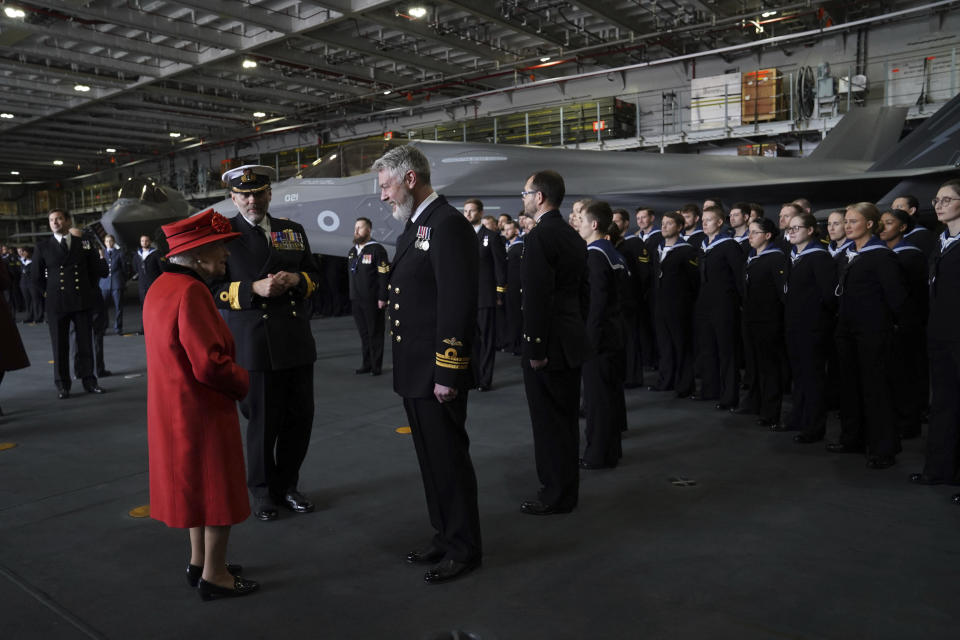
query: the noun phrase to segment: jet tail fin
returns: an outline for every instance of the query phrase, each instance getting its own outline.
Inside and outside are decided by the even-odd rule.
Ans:
[[[877,171],[931,167],[960,164],[960,93],[951,100],[942,106],[937,111],[868,169],[868,171]]]
[[[815,160],[843,160],[873,162],[886,155],[899,141],[908,109],[904,107],[871,106],[854,108],[845,115],[808,157]]]

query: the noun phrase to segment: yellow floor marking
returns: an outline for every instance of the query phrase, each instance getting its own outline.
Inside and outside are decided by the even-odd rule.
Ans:
[[[2,451],[14,448],[18,445],[16,443],[8,442],[2,442],[4,443],[0,443],[0,451]]]
[[[408,426],[402,426],[404,427],[400,427],[395,430],[398,434],[410,434],[412,429]]]
[[[150,513],[150,505],[146,504],[135,508],[129,511],[129,516],[133,518],[142,518],[149,517]]]

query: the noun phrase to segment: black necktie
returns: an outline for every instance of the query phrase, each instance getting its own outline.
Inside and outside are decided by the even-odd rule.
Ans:
[[[60,245],[62,250],[65,254],[69,253],[69,248],[66,236],[62,236],[60,241]]]

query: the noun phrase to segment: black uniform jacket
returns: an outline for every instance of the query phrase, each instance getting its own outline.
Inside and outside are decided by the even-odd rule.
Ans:
[[[651,283],[655,261],[651,260],[651,255],[646,245],[638,235],[632,235],[623,239],[617,249],[625,261],[630,274],[628,280],[628,294],[620,301],[624,314],[629,315],[635,314],[647,296]]]
[[[519,237],[506,247],[507,280],[508,284],[506,300],[515,301],[519,304],[521,293],[521,275],[522,259],[524,247],[524,242],[523,238]]]
[[[960,332],[957,328],[957,320],[960,316],[960,297],[957,293],[960,289],[960,236],[949,237],[945,231],[940,238],[939,246],[935,250],[930,263],[929,290],[930,312],[927,331],[930,340],[947,341],[960,341]]]
[[[590,356],[623,350],[625,338],[625,328],[621,308],[621,296],[629,285],[630,276],[625,259],[614,248],[608,240],[599,240],[588,245],[587,260],[589,291],[589,305],[585,326]]]
[[[938,248],[938,239],[936,234],[925,227],[918,225],[903,237],[902,242],[918,248],[922,251],[926,259],[929,260],[934,251]]]
[[[349,270],[349,285],[350,299],[370,304],[380,300],[387,300],[390,269],[389,259],[385,247],[374,241],[370,241],[358,252],[356,246],[351,247],[347,257]]]
[[[52,234],[51,236],[37,243],[34,255],[34,276],[37,286],[45,292],[47,313],[66,313],[90,309],[94,306],[99,290],[99,279],[107,274],[106,262],[100,259],[97,250],[89,239],[82,237],[71,237],[69,252],[65,254]]]
[[[794,329],[805,332],[826,332],[832,330],[836,313],[837,300],[835,293],[837,282],[836,264],[827,249],[817,241],[811,240],[802,252],[792,251],[789,278],[786,289],[785,322],[788,331]]]
[[[479,247],[479,262],[478,266],[479,274],[478,307],[482,308],[495,307],[499,296],[505,293],[507,289],[506,251],[502,238],[481,224],[476,236]]]
[[[858,253],[853,245],[846,252],[847,264],[842,266],[836,291],[839,300],[838,331],[858,333],[890,331],[900,322],[907,296],[903,274],[895,255],[879,238],[873,237]]]
[[[700,281],[698,266],[698,251],[689,244],[678,239],[676,243],[669,247],[663,244],[658,251],[656,291],[657,301],[657,310],[672,317],[689,314],[699,291]]]
[[[711,313],[718,307],[739,307],[743,296],[745,259],[741,248],[734,238],[717,236],[710,244],[705,238],[702,245],[699,265],[701,277],[701,289],[698,301],[698,310],[702,315]]]
[[[585,334],[584,321],[589,294],[586,270],[587,248],[579,234],[570,227],[556,209],[543,214],[536,225],[525,237],[522,265],[523,351],[524,367],[531,360],[549,359],[546,368],[558,370],[579,367],[585,358]]]
[[[111,250],[104,250],[104,258],[108,267],[108,273],[105,279],[101,279],[100,284],[101,288],[108,289],[123,289],[126,281],[126,263],[122,251],[115,247]]]
[[[788,276],[787,258],[778,247],[771,245],[761,253],[748,258],[745,270],[745,281],[742,317],[744,322],[756,323],[760,322],[767,323],[782,324],[785,295],[785,287]]]
[[[270,217],[271,235],[269,245],[239,213],[230,220],[233,229],[243,235],[230,242],[226,276],[211,286],[216,303],[236,340],[237,362],[245,368],[257,371],[283,370],[312,363],[316,360],[316,349],[309,322],[310,314],[307,301],[315,289],[319,276],[303,227],[298,223]],[[280,270],[300,274],[300,283],[285,293],[275,297],[263,298],[253,293],[252,283]]]
[[[477,324],[478,257],[476,233],[460,212],[440,196],[424,209],[413,223],[398,237],[395,257],[391,269],[389,308],[391,317],[391,340],[393,347],[394,391],[405,398],[432,398],[435,383],[464,390],[473,385],[470,361]]]
[[[928,286],[927,282],[929,266],[928,258],[919,247],[907,243],[905,237],[893,249],[902,270],[908,295],[908,300],[904,307],[904,313],[901,321],[913,331],[926,326],[928,314]]]

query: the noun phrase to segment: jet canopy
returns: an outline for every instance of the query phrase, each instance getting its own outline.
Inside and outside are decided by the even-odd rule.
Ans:
[[[405,139],[395,140],[387,140],[378,139],[355,141],[339,145],[332,150],[328,150],[309,167],[303,170],[298,177],[303,178],[342,178],[369,173],[373,163],[386,152],[395,147],[407,144],[409,141]]]

